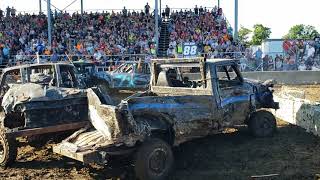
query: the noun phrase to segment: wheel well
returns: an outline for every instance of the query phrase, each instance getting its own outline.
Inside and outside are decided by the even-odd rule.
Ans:
[[[172,146],[174,143],[174,133],[172,128],[169,128],[165,130],[155,130],[151,131],[151,137],[154,138],[158,138],[163,140],[168,143],[168,144]]]
[[[3,126],[11,129],[13,128],[22,127],[25,125],[25,118],[23,114],[16,113],[12,113],[8,114],[3,113],[3,114],[5,117],[3,119]]]
[[[174,130],[171,123],[164,117],[160,115],[145,115],[145,114],[143,115],[134,117],[134,119],[139,120],[137,121],[142,120],[147,121],[151,128],[151,133],[150,137],[155,138],[159,138],[163,140],[169,144],[169,145],[173,145],[174,143],[175,135]]]

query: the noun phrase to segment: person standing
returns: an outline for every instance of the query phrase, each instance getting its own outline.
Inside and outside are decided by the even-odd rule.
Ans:
[[[11,11],[11,16],[14,17],[16,16],[16,8],[15,10],[12,6]]]
[[[4,10],[0,9],[0,21],[3,17],[3,11]]]
[[[145,14],[148,15],[149,15],[150,11],[150,7],[148,3],[145,5]]]
[[[169,18],[170,14],[170,7],[169,9],[168,5],[166,5],[165,12],[166,17]]]
[[[200,5],[199,11],[200,15],[202,15],[204,11],[203,7],[201,6]]]
[[[260,67],[262,58],[262,54],[263,54],[260,48],[257,48],[259,49],[255,52],[254,56],[255,54],[256,63],[256,67]]]
[[[125,6],[124,7],[122,11],[124,17],[128,16],[127,15],[127,10]]]
[[[199,12],[199,10],[197,6],[197,4],[194,9],[195,15],[197,16]]]
[[[11,9],[9,6],[6,8],[6,16],[7,18],[10,17]]]

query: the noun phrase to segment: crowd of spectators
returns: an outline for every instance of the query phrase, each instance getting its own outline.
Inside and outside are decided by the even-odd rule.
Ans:
[[[272,71],[276,70],[277,71],[281,71],[286,70],[284,71],[295,70],[320,70],[320,38],[316,38],[313,40],[284,40],[282,47],[283,49],[283,53],[278,53],[263,55],[262,49],[258,48],[254,53],[250,48],[246,49],[244,57],[242,60],[242,69],[250,71],[257,70]]]
[[[49,47],[47,33],[47,17],[43,14],[34,15],[26,14],[16,14],[16,9],[7,7],[6,12],[0,10],[0,61],[7,60],[13,57],[17,61],[23,61],[27,58],[36,54],[48,56],[50,60],[57,61],[61,55],[70,54],[75,58],[83,56],[96,60],[105,60],[112,55],[135,54],[143,54],[156,55],[154,23],[154,16],[150,10],[150,6],[147,3],[143,11],[133,11],[127,10],[124,6],[123,11],[119,12],[85,13],[81,15],[77,13],[70,14],[66,12],[52,12],[52,22],[53,26],[52,35],[52,45]],[[228,56],[228,52],[240,51],[233,42],[231,29],[227,25],[227,21],[223,15],[222,10],[217,8],[209,9],[195,6],[194,10],[170,12],[170,8],[167,5],[161,16],[172,19],[169,29],[171,34],[170,47],[176,49],[177,54],[181,54],[181,49],[184,42],[195,42],[199,48],[198,52],[209,54],[216,57],[223,53]]]
[[[91,57],[96,60],[101,60],[108,55],[133,54],[151,54],[155,55],[154,22],[154,17],[150,13],[150,6],[146,4],[144,11],[129,11],[125,8],[120,12],[85,13],[81,15],[77,13],[70,14],[66,12],[56,12],[52,13],[53,28],[52,35],[52,46],[48,46],[47,27],[47,18],[44,14],[34,15],[22,14],[16,15],[14,8],[7,8],[6,17],[2,11],[0,11],[0,59],[5,60],[15,56],[16,61],[21,61],[29,55],[34,55],[37,53],[40,55],[49,55],[52,61],[58,60],[59,55],[63,55],[67,54]]]
[[[233,40],[232,33],[232,29],[228,26],[227,21],[224,16],[221,8],[215,7],[213,9],[209,9],[195,6],[194,10],[184,11],[180,10],[172,13],[171,16],[172,21],[169,26],[170,38],[170,43],[169,47],[175,49],[174,53],[178,56],[182,55],[183,43],[187,42],[196,44],[198,48],[198,52],[205,54],[211,57],[225,57],[229,58],[234,56],[234,52],[239,52],[242,48]]]
[[[125,54],[147,54],[151,56],[156,56],[154,16],[150,9],[149,4],[146,4],[143,11],[126,10],[125,6],[121,12],[86,12],[82,15],[76,12],[72,14],[65,12],[52,11],[52,23],[53,27],[52,36],[52,45],[49,47],[47,33],[47,17],[43,14],[32,15],[26,14],[17,14],[15,9],[9,7],[4,11],[0,9],[0,63],[7,60],[12,59],[19,61],[30,60],[30,57],[34,58],[35,54],[46,55],[50,61],[56,61],[67,54],[74,60],[80,57],[97,61],[104,61],[108,60],[113,56],[120,57]],[[320,68],[320,38],[311,41],[297,40],[285,40],[283,43],[284,54],[263,55],[261,48],[253,52],[234,41],[232,35],[232,30],[228,24],[221,8],[215,7],[211,9],[196,6],[191,10],[177,10],[173,11],[167,6],[161,14],[162,18],[169,20],[168,28],[170,35],[170,42],[168,51],[175,57],[181,57],[183,53],[183,47],[184,43],[191,43],[197,46],[198,56],[203,55],[215,58],[233,58],[237,56],[242,52],[244,56],[242,65],[244,70],[311,70]]]

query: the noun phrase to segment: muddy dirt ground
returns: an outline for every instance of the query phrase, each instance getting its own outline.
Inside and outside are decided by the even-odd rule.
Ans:
[[[254,138],[249,135],[245,128],[238,131],[207,137],[183,144],[178,148],[175,149],[176,167],[170,179],[174,180],[179,179],[185,180],[202,179],[252,179],[251,176],[257,175],[280,174],[271,178],[258,178],[261,179],[316,179],[320,173],[320,138],[307,133],[303,129],[278,121],[279,128],[277,134],[273,137],[264,139]],[[19,149],[17,161],[12,167],[4,169],[0,167],[0,179],[111,179],[130,179],[131,170],[129,166],[122,168],[104,168],[100,166],[84,166],[78,162],[52,153],[51,147],[54,143],[50,142],[41,148],[34,148],[23,143]]]

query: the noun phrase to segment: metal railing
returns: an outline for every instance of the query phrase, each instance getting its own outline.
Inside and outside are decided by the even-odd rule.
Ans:
[[[102,66],[109,66],[111,65],[116,66],[124,62],[131,61],[136,61],[141,60],[148,61],[155,57],[155,56],[147,54],[132,54],[110,55],[104,55],[98,56],[101,58],[98,58],[92,55],[81,55],[67,54],[65,55],[18,55],[14,56],[11,58],[9,58],[5,65],[8,66],[14,66],[18,64],[30,64],[37,63],[39,60],[41,63],[48,62],[72,62],[81,60],[93,62]],[[6,61],[1,61],[4,62]]]
[[[301,70],[305,67],[306,70],[320,70],[320,54],[317,54],[312,58],[307,61],[299,61],[299,59],[290,59],[282,52],[272,52],[268,54],[272,57],[268,59],[264,58],[260,59],[256,59],[252,54],[249,56],[244,52],[219,52],[218,54],[206,53],[201,53],[197,55],[197,57],[201,56],[210,59],[215,58],[219,58],[238,59],[240,63],[239,63],[241,71],[280,71]],[[106,69],[110,69],[109,66],[117,66],[125,62],[143,60],[148,61],[157,57],[152,55],[146,54],[133,54],[111,55],[103,55],[98,58],[92,55],[79,55],[69,54],[67,55],[39,55],[40,62],[72,62],[80,60],[84,60],[93,62],[100,66],[104,67]],[[24,64],[37,63],[37,55],[17,55],[10,59],[5,65],[9,66],[13,66],[19,64]],[[177,55],[176,58],[180,58],[184,56]]]

